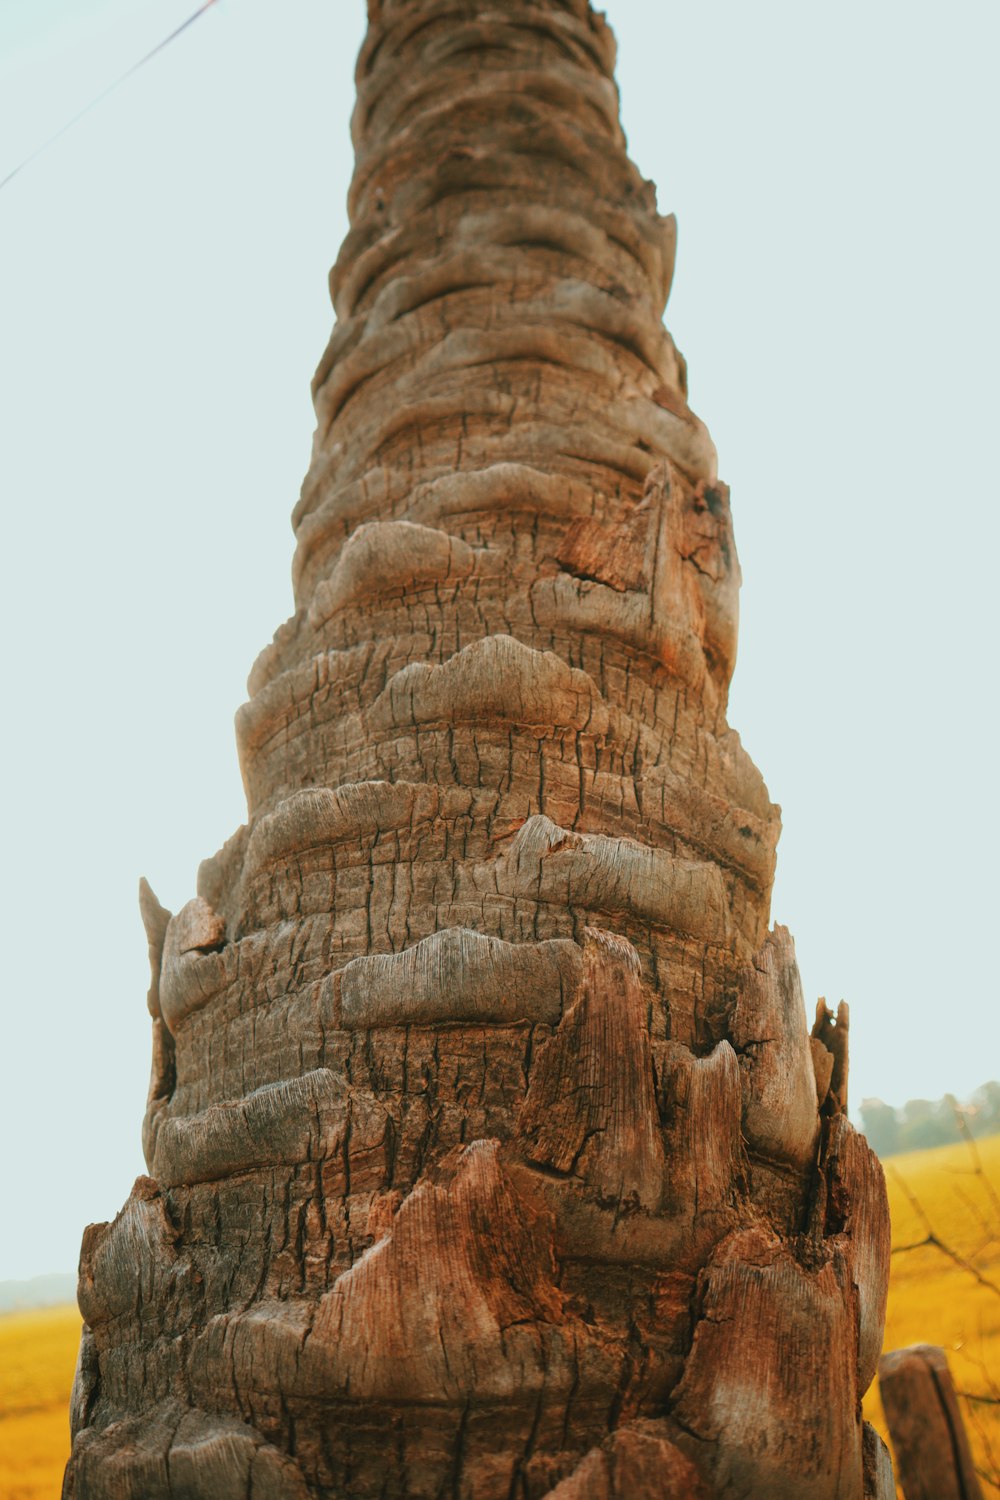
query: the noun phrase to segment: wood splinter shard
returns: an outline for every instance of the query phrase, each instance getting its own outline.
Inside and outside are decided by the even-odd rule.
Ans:
[[[740,581],[729,500],[709,433],[688,402],[686,365],[661,321],[673,271],[676,227],[624,150],[609,26],[586,0],[373,0],[358,65],[349,231],[331,279],[337,320],[314,382],[318,430],[296,515],[295,610],[256,661],[236,726],[248,821],[199,871],[197,894],[172,917],[143,883],[155,1056],[143,1137],[148,1168],[115,1220],[86,1230],[79,1273],[83,1330],[64,1500],[711,1500],[889,1499],[887,1455],[858,1413],[882,1341],[889,1226],[880,1167],[846,1120],[847,1012],[822,1009],[810,1038],[790,934],[769,924],[779,812],[726,717]]]

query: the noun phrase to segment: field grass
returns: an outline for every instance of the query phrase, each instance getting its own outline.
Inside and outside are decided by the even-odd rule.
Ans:
[[[937,1344],[945,1348],[957,1389],[981,1395],[1000,1395],[1000,1295],[978,1284],[974,1275],[954,1263],[942,1250],[930,1246],[902,1252],[897,1248],[925,1240],[929,1228],[908,1198],[906,1188],[915,1197],[934,1233],[954,1252],[974,1264],[980,1275],[1000,1288],[1000,1135],[976,1143],[984,1175],[975,1174],[975,1159],[967,1145],[954,1145],[888,1158],[884,1163],[889,1192],[894,1250],[884,1346],[887,1350],[915,1343]],[[982,1473],[985,1495],[1000,1497],[1000,1487],[985,1477],[1000,1475],[1000,1406],[967,1401],[961,1403],[976,1462]],[[876,1381],[864,1401],[865,1415],[886,1436]]]
[[[0,1315],[0,1495],[5,1500],[57,1500],[69,1445],[67,1408],[81,1323],[75,1307]],[[959,1390],[988,1395],[1000,1386],[1000,1296],[981,1285],[939,1249],[927,1247],[894,1254],[885,1343],[887,1349],[923,1341],[944,1346]],[[924,1239],[929,1231],[904,1191],[914,1194],[938,1237],[959,1255],[973,1262],[983,1277],[1000,1286],[1000,1139],[1000,1135],[979,1143],[983,1175],[972,1172],[974,1163],[967,1146],[950,1146],[889,1159],[886,1164],[895,1246],[902,1247]],[[982,1470],[995,1476],[1000,1462],[1000,1406],[966,1401],[963,1406],[976,1460]],[[865,1399],[865,1414],[886,1435],[876,1385]],[[985,1494],[1000,1498],[1000,1487],[984,1480]]]
[[[68,1401],[73,1378],[82,1321],[76,1307],[57,1307],[0,1315],[0,1495],[5,1500],[57,1500],[61,1487],[62,1471],[69,1452]]]

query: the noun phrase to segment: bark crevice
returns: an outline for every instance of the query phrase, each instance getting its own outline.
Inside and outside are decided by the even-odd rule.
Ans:
[[[707,429],[688,404],[686,365],[660,321],[673,274],[677,227],[627,156],[618,119],[612,33],[585,0],[372,0],[359,67],[350,230],[330,280],[338,320],[313,382],[318,428],[295,515],[294,612],[255,662],[236,726],[248,821],[198,872],[198,894],[173,916],[142,886],[155,1051],[143,1139],[149,1168],[114,1221],[85,1232],[78,1290],[86,1324],[73,1400],[74,1446],[63,1493],[74,1500],[439,1500],[601,1500],[760,1495],[855,1500],[884,1488],[885,1457],[858,1418],[880,1345],[888,1269],[888,1217],[880,1166],[846,1120],[848,1017],[821,1004],[810,1036],[790,934],[769,922],[779,811],[726,719],[741,583],[728,496]]]

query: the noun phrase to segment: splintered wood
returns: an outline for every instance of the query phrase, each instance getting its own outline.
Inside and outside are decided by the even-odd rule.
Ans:
[[[87,1229],[79,1268],[83,1332],[66,1500],[433,1500],[644,1500],[714,1496],[858,1500],[892,1491],[884,1451],[858,1414],[880,1347],[890,1244],[882,1170],[846,1120],[847,1017],[822,1010],[810,1038],[791,937],[768,923],[779,813],[724,715],[736,646],[738,571],[729,503],[708,432],[687,404],[685,365],[661,322],[673,270],[675,228],[624,151],[609,28],[584,0],[369,0],[369,32],[359,59],[350,231],[330,279],[338,319],[314,383],[318,432],[295,520],[295,612],[256,662],[236,725],[249,820],[199,872],[197,895],[172,918],[143,885],[155,1055],[143,1138],[148,1167],[116,1221]]]

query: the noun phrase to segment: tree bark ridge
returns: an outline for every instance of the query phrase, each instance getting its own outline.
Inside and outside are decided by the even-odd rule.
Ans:
[[[881,1341],[890,1239],[882,1169],[846,1120],[846,1012],[808,1032],[791,937],[768,921],[780,813],[724,714],[735,654],[739,576],[729,505],[707,430],[688,405],[685,364],[660,321],[673,275],[675,228],[624,151],[609,28],[584,0],[369,0],[369,32],[358,61],[350,231],[330,278],[337,322],[314,381],[318,430],[296,514],[295,612],[256,661],[236,727],[249,821],[198,873],[198,895],[172,917],[144,886],[155,1054],[143,1139],[149,1169],[115,1222],[86,1230],[79,1274],[85,1333],[74,1396],[74,1445],[63,1494],[76,1500],[512,1497],[795,1496],[848,1500],[878,1492],[881,1457],[857,1414]]]

